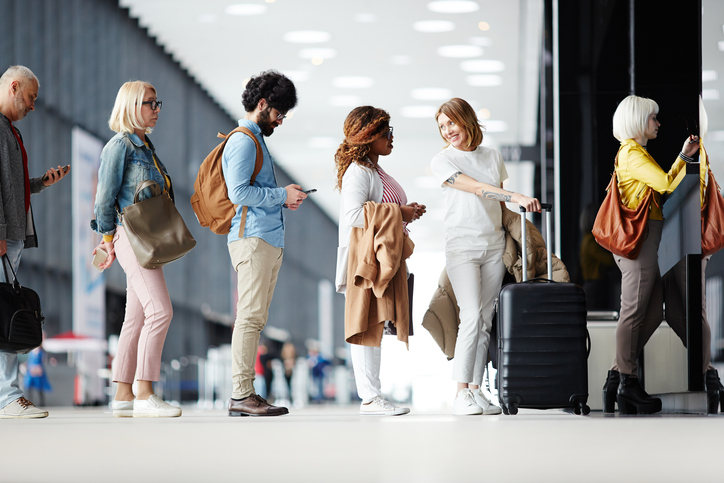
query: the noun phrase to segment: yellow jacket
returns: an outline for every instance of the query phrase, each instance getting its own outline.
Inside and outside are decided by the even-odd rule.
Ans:
[[[681,179],[677,177],[687,163],[679,156],[667,174],[663,171],[646,149],[632,139],[622,142],[618,155],[618,162],[616,170],[621,202],[629,208],[636,209],[646,194],[647,186],[654,190],[654,200],[651,204],[649,218],[656,220],[663,220],[660,195],[673,192]]]

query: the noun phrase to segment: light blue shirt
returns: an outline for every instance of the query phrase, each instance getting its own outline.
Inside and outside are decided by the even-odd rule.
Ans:
[[[258,125],[250,120],[240,119],[238,124],[249,129],[256,136],[263,152],[263,164],[254,184],[250,186],[250,180],[254,170],[256,158],[256,145],[250,137],[243,133],[235,133],[227,140],[222,157],[222,168],[231,202],[238,205],[227,239],[228,244],[239,240],[242,206],[248,206],[243,238],[258,237],[275,247],[283,249],[285,229],[283,207],[287,197],[286,188],[278,187],[275,176],[273,160],[268,150]]]

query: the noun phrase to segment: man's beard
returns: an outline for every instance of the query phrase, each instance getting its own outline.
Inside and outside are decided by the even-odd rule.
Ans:
[[[21,95],[17,95],[14,100],[14,106],[17,112],[18,118],[16,121],[22,120],[28,113],[27,109],[27,105]]]
[[[272,108],[268,107],[260,112],[257,122],[261,130],[262,134],[267,137],[272,135],[276,126],[274,126],[271,120],[270,113],[271,109]]]

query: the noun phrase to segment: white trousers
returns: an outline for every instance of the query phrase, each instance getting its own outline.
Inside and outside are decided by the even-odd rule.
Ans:
[[[382,396],[380,378],[381,348],[350,344],[351,357],[358,394],[364,404],[371,402],[376,396]]]
[[[458,253],[446,253],[446,269],[460,309],[460,321],[453,362],[453,378],[456,382],[477,385],[482,385],[485,368],[487,361],[494,302],[499,293],[506,270],[502,259],[504,248],[490,250]]]

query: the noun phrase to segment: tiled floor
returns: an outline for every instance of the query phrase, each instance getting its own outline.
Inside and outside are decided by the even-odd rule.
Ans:
[[[320,406],[294,410],[287,416],[272,418],[228,418],[225,411],[184,408],[184,415],[177,419],[114,419],[108,409],[50,408],[51,416],[44,420],[0,420],[0,482],[216,482],[460,482],[706,482],[723,481],[724,416],[605,416],[598,411],[585,418],[556,410],[521,410],[517,416],[477,416],[461,417],[412,411],[411,415],[396,417],[364,417],[357,415],[357,407]]]

